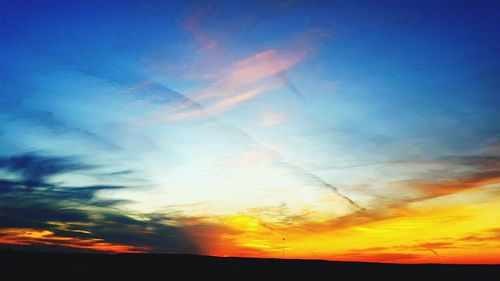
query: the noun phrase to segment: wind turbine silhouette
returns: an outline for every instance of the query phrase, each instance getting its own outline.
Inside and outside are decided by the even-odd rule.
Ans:
[[[284,260],[285,257],[285,239],[283,236],[282,241],[282,254]]]

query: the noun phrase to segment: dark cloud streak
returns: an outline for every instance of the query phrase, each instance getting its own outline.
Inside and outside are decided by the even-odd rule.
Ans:
[[[82,237],[103,239],[107,242],[134,246],[140,249],[148,249],[153,252],[186,253],[199,253],[198,248],[190,241],[185,236],[182,228],[172,225],[173,219],[165,214],[139,214],[143,219],[135,219],[133,214],[120,209],[119,205],[127,201],[119,200],[102,199],[97,196],[98,191],[123,189],[127,186],[111,185],[69,186],[49,182],[52,176],[84,170],[91,169],[96,166],[81,163],[77,157],[64,157],[44,156],[39,153],[29,153],[0,158],[0,169],[7,173],[17,175],[16,179],[0,179],[0,228],[26,228],[53,231],[55,235],[78,238]],[[70,226],[77,225],[78,231],[60,227],[60,225]],[[52,249],[57,250],[65,245],[55,245]]]

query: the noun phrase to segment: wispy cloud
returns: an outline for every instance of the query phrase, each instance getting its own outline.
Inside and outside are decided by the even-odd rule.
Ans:
[[[202,50],[209,53],[213,53],[217,51],[221,48],[220,43],[210,33],[205,30],[204,25],[208,19],[209,19],[216,9],[215,3],[210,1],[209,1],[198,7],[189,15],[184,24],[185,29],[189,31],[194,37],[197,43],[201,46]]]
[[[127,253],[137,253],[146,252],[150,249],[143,247],[138,247],[127,245],[105,242],[103,239],[91,238],[69,237],[56,235],[53,231],[24,228],[4,228],[0,230],[0,244],[10,245],[25,246],[43,245],[47,246],[64,247],[72,249],[87,250],[106,252]]]
[[[408,200],[413,201],[423,200],[457,193],[488,185],[496,185],[500,184],[500,157],[492,155],[474,155],[470,156],[455,156],[445,157],[435,162],[440,163],[448,170],[439,177],[434,176],[429,179],[419,179],[404,181],[399,184],[420,192],[415,198]]]
[[[300,51],[280,53],[274,50],[266,50],[253,55],[247,58],[234,62],[230,68],[224,72],[212,83],[208,86],[192,93],[188,95],[193,103],[178,103],[164,107],[150,118],[149,122],[172,122],[192,120],[206,118],[220,114],[234,108],[244,102],[255,98],[260,95],[274,91],[288,85],[288,81],[283,79],[283,71],[293,67],[307,56],[307,52]]]
[[[126,87],[123,93],[130,95],[134,98],[141,101],[151,104],[159,105],[163,105],[178,102],[191,102],[188,98],[181,94],[175,91],[156,81],[152,80],[148,80]]]
[[[241,60],[234,63],[231,68],[209,87],[200,91],[197,95],[196,100],[199,101],[212,97],[227,96],[231,95],[239,89],[250,84],[263,80],[263,79],[280,73],[285,70],[290,69],[307,56],[307,52],[301,51],[279,53],[275,50],[270,49],[255,54],[247,58]]]
[[[478,173],[473,175],[469,178],[454,180],[432,182],[410,181],[402,182],[403,186],[419,191],[422,195],[410,200],[411,201],[419,201],[453,194],[490,184],[500,184],[500,173],[496,172],[497,173]]]
[[[492,228],[480,233],[476,233],[468,235],[467,235],[459,239],[460,241],[465,242],[495,242],[500,243],[500,228]]]
[[[263,126],[270,126],[278,124],[282,122],[286,119],[287,115],[285,112],[264,112],[263,116],[262,114],[260,125]]]
[[[291,172],[297,175],[299,175],[306,180],[316,185],[324,187],[330,190],[340,197],[345,200],[352,211],[363,211],[365,208],[359,205],[347,196],[341,193],[337,187],[327,182],[322,178],[313,172],[307,170],[299,166],[284,162],[279,163],[286,168]]]
[[[231,109],[235,107],[241,103],[254,98],[262,94],[275,89],[279,88],[279,85],[268,85],[255,87],[249,90],[244,91],[232,94],[233,95],[218,99],[211,105],[207,107],[203,108],[195,107],[196,108],[189,107],[188,109],[182,110],[179,112],[174,109],[172,113],[166,116],[165,120],[169,122],[182,121],[186,121],[196,119],[201,119],[214,116],[222,113]],[[180,106],[183,108],[186,106]]]

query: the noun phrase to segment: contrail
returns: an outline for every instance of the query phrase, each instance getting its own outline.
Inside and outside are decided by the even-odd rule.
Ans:
[[[435,254],[436,256],[441,257],[436,251],[429,247],[425,247],[424,245],[424,247]]]
[[[294,84],[288,77],[285,73],[286,72],[282,71],[278,73],[279,76],[292,93],[293,93],[298,97],[303,100],[305,99],[305,97],[298,89]]]
[[[281,162],[281,164],[300,172],[305,175],[306,175],[317,182],[326,187],[330,189],[336,194],[344,199],[348,202],[353,206],[360,210],[366,210],[366,209],[360,206],[350,198],[344,195],[338,191],[338,188],[328,183],[320,177],[317,175],[301,167],[284,162]]]
[[[386,161],[384,162],[367,163],[363,164],[356,164],[343,166],[339,166],[327,167],[313,169],[310,171],[317,171],[328,170],[341,169],[354,168],[371,166],[375,166],[387,164],[393,162]]]
[[[307,176],[312,179],[319,183],[323,186],[331,190],[336,194],[344,199],[350,204],[356,208],[360,210],[367,210],[356,203],[350,198],[342,194],[338,190],[338,188],[328,183],[319,176],[299,166],[283,161],[277,161],[276,163],[301,173],[303,175]],[[220,122],[226,126],[233,129],[237,131],[248,140],[252,143],[264,149],[270,153],[274,155],[279,159],[283,158],[281,154],[274,150],[268,148],[260,143],[252,136],[249,133],[238,127],[233,126],[221,121]]]
[[[441,258],[441,256],[433,249],[427,245],[420,243],[419,244],[419,245],[426,249],[430,251],[438,257]]]

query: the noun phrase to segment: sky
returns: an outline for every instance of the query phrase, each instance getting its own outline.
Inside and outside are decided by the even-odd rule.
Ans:
[[[120,1],[0,1],[0,240],[0,249],[63,252],[130,253],[184,253],[223,256],[289,258],[406,263],[500,263],[500,72],[499,3],[495,1]]]

